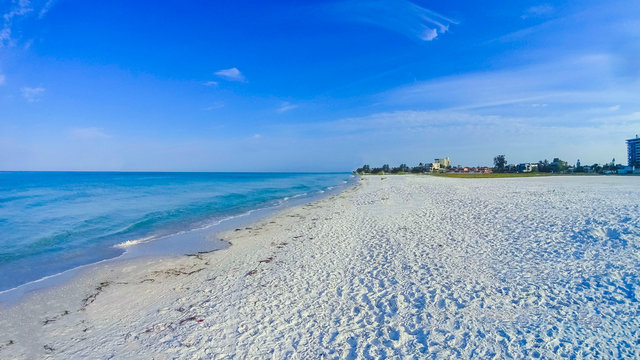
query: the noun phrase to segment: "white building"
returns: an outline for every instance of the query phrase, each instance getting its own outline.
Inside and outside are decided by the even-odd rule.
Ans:
[[[451,166],[450,160],[449,157],[444,157],[446,158],[437,158],[435,159],[435,163],[438,163],[441,168],[450,168]]]

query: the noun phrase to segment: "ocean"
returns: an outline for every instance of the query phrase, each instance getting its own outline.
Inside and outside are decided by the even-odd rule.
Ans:
[[[106,172],[0,172],[0,292],[55,274],[84,265],[119,256],[124,253],[129,245],[141,242],[150,242],[174,234],[218,224],[222,221],[259,209],[283,207],[292,200],[317,197],[326,192],[347,186],[355,179],[350,173],[140,173]]]

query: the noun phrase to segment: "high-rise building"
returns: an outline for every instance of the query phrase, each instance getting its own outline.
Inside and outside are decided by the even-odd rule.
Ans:
[[[628,149],[628,166],[640,167],[640,136],[637,134],[635,138],[626,140]]]

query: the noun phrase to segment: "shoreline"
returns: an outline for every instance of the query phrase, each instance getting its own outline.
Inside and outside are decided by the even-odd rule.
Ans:
[[[640,321],[636,298],[640,298],[638,245],[640,222],[636,215],[640,193],[636,178],[578,177],[550,177],[492,182],[405,176],[383,178],[363,176],[357,185],[320,200],[284,210],[246,227],[219,234],[233,245],[224,250],[160,259],[141,259],[123,264],[106,265],[85,273],[64,286],[39,293],[2,312],[0,319],[0,358],[108,358],[112,357],[179,358],[270,358],[452,357],[485,357],[544,358],[597,353],[604,357],[638,357],[640,350],[623,345],[632,343]]]
[[[0,312],[15,305],[26,297],[35,292],[45,291],[49,289],[63,285],[94,267],[112,263],[126,262],[142,258],[170,258],[184,255],[188,253],[211,252],[228,248],[230,244],[222,239],[218,235],[238,227],[242,228],[262,220],[287,209],[318,201],[356,185],[357,181],[357,176],[345,183],[336,185],[314,194],[300,194],[284,198],[274,205],[266,205],[241,213],[210,221],[204,225],[200,224],[193,228],[157,237],[152,236],[141,239],[135,239],[114,245],[113,247],[123,249],[122,253],[117,256],[78,266],[31,281],[12,288],[0,291]]]
[[[252,232],[275,224],[274,220],[279,219],[290,225],[295,225],[296,213],[303,209],[316,207],[318,203],[329,202],[334,198],[359,186],[359,180],[342,188],[336,187],[334,192],[312,199],[299,199],[300,203],[279,209],[247,222],[241,228],[230,227],[214,234],[230,245],[221,249],[169,256],[154,256],[125,259],[111,259],[88,265],[61,283],[27,294],[18,301],[0,309],[0,336],[0,358],[10,350],[10,357],[26,359],[54,355],[58,349],[56,345],[39,343],[48,327],[58,324],[62,328],[65,321],[75,322],[76,327],[83,324],[86,320],[77,321],[71,317],[85,317],[92,313],[105,320],[119,315],[122,310],[134,308],[139,311],[159,311],[155,297],[159,295],[168,305],[175,301],[176,289],[190,289],[188,285],[213,280],[201,277],[205,267],[212,272],[222,272],[222,265],[235,261],[238,254],[255,256],[255,248],[274,245],[252,243]],[[177,321],[179,325],[201,321],[190,316]],[[148,289],[161,282],[160,295]],[[245,274],[236,274],[243,277],[252,276],[255,269],[249,269]],[[112,301],[118,305],[105,308],[104,304]],[[265,264],[272,261],[266,258],[256,263]],[[105,294],[117,287],[117,294]],[[80,332],[88,333],[91,328],[85,328]],[[275,245],[281,249],[286,243]],[[179,307],[178,313],[185,312]],[[103,303],[96,306],[97,301]]]

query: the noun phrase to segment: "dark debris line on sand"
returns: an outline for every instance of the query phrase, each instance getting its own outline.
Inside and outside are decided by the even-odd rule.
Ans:
[[[13,340],[9,340],[6,344],[0,345],[0,350],[1,350],[14,344],[14,341]]]
[[[100,285],[96,287],[96,291],[88,296],[82,300],[83,305],[80,309],[81,311],[86,309],[87,306],[94,302],[99,294],[104,291],[107,287],[111,285],[113,283],[110,281],[105,281],[98,284]]]
[[[71,313],[67,310],[64,310],[64,312],[51,318],[48,318],[43,321],[43,325],[46,325],[53,322],[57,321],[60,317],[65,316],[70,314]]]

